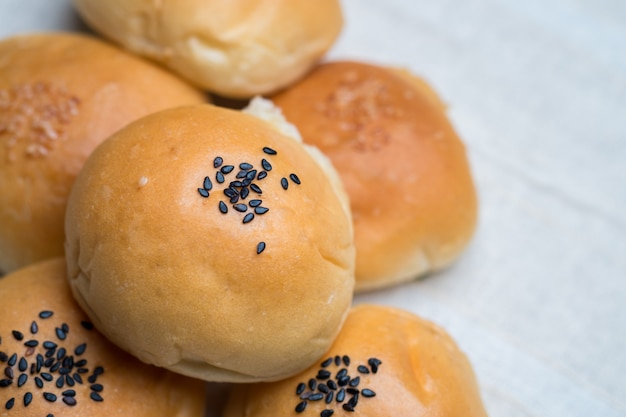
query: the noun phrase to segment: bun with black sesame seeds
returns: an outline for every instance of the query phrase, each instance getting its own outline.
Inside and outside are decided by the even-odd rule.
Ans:
[[[354,247],[349,205],[337,174],[319,151],[282,132],[294,131],[287,124],[270,123],[281,115],[272,112],[270,103],[257,98],[245,113],[209,105],[184,107],[159,112],[134,122],[105,141],[88,159],[72,190],[66,215],[66,255],[69,267],[69,278],[75,297],[97,326],[110,340],[145,362],[208,381],[227,382],[248,382],[280,379],[301,371],[317,360],[327,350],[339,330],[351,304],[354,282]]]
[[[342,179],[350,198],[355,230],[356,260],[356,291],[370,290],[409,281],[445,267],[454,261],[468,245],[474,232],[477,219],[477,197],[464,145],[455,132],[445,113],[445,106],[426,82],[405,71],[356,62],[329,62],[316,67],[307,77],[272,98],[288,120],[299,129],[305,143],[315,145],[330,158]]]
[[[242,417],[246,416],[265,417],[285,416],[320,417],[357,415],[364,417],[393,416],[436,417],[486,417],[477,381],[468,359],[448,334],[435,324],[397,308],[369,305],[358,305],[351,310],[341,332],[328,352],[315,364],[303,372],[290,378],[273,383],[236,385],[231,392],[221,417]]]
[[[86,315],[74,301],[67,282],[64,258],[55,258],[17,270],[0,279],[0,304],[3,310],[0,316],[0,415],[7,417],[54,416],[58,417],[101,416],[115,416],[152,417],[159,416],[202,417],[205,406],[205,383],[179,375],[141,362],[112,344],[94,328]]]
[[[207,102],[205,95],[182,80],[155,65],[89,36],[69,33],[39,33],[6,38],[0,42],[0,222],[0,271],[6,273],[39,260],[63,255],[63,225],[65,206],[72,182],[90,152],[109,135],[129,122],[152,112],[170,107]]]

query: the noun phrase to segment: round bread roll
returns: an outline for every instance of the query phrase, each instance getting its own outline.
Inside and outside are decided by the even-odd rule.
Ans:
[[[157,416],[202,417],[205,399],[204,383],[143,363],[114,346],[98,332],[73,300],[67,281],[64,258],[55,258],[23,268],[0,279],[0,305],[4,308],[0,318],[0,366],[3,372],[0,376],[0,415],[13,417],[48,416],[68,417],[75,416],[114,416],[153,417]]]
[[[339,336],[322,360],[302,373],[278,382],[234,386],[221,417],[241,417],[248,416],[263,417],[286,416],[320,417],[357,415],[363,417],[391,416],[440,417],[486,417],[477,382],[469,361],[446,332],[432,323],[399,309],[369,305],[359,305],[351,311]]]
[[[340,175],[350,198],[355,230],[356,260],[356,291],[364,291],[405,282],[448,265],[463,251],[473,235],[477,217],[477,199],[464,146],[446,117],[445,108],[433,90],[423,81],[404,72],[356,62],[335,62],[320,65],[305,79],[273,98],[288,120],[297,126],[305,142],[316,146],[331,159]]]
[[[59,33],[45,33],[13,37],[0,41],[0,196],[0,271],[8,272],[42,259],[63,255],[63,222],[67,197],[74,179],[89,154],[106,137],[129,122],[147,114],[170,107],[206,102],[205,96],[196,89],[153,64],[130,55],[101,41],[82,35]]]
[[[332,45],[341,31],[343,19],[339,0],[240,0],[236,1],[222,0],[140,1],[117,0],[73,0],[79,13],[92,28],[134,52],[151,58],[180,74],[195,84],[216,93],[229,97],[250,97],[257,94],[265,94],[288,85],[306,73]]]
[[[284,134],[268,122],[238,111],[207,105],[165,110],[137,121],[112,136],[92,154],[77,179],[68,203],[66,226],[69,279],[76,298],[100,330],[116,344],[146,362],[209,381],[240,382],[280,379],[301,371],[319,358],[331,345],[349,309],[354,285],[354,250],[352,224],[348,204],[339,179],[321,153]]]

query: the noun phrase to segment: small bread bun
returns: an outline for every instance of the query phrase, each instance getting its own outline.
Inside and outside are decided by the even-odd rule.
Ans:
[[[346,416],[376,417],[381,416],[450,417],[454,416],[473,417],[486,417],[477,382],[469,361],[446,332],[432,323],[399,309],[362,304],[351,311],[340,334],[331,348],[318,363],[296,376],[275,383],[239,385],[234,387],[221,417],[254,417],[294,416],[313,417]]]
[[[305,142],[316,146],[332,160],[343,181],[350,198],[355,230],[355,242],[357,251],[356,291],[368,290],[404,282],[444,267],[453,261],[467,245],[474,231],[477,217],[477,199],[464,146],[445,115],[445,107],[431,88],[423,81],[407,72],[354,62],[335,62],[321,65],[303,80],[273,98],[288,120],[297,126]]]
[[[151,417],[160,416],[201,417],[204,407],[205,391],[203,382],[172,373],[164,369],[146,365],[114,346],[97,331],[74,301],[67,283],[65,261],[60,257],[23,268],[0,279],[0,301],[3,311],[0,315],[0,366],[3,372],[0,376],[0,405],[3,416],[25,417],[36,416],[116,416]]]
[[[280,379],[299,372],[314,363],[331,345],[351,305],[354,281],[354,252],[352,224],[347,199],[329,162],[317,151],[288,136],[268,122],[238,111],[205,105],[163,111],[137,121],[112,136],[94,152],[79,175],[71,194],[66,217],[67,255],[71,285],[76,298],[100,330],[116,344],[146,362],[209,381],[240,382]]]
[[[0,41],[0,196],[0,271],[8,272],[42,259],[63,255],[63,221],[67,197],[74,179],[88,155],[106,137],[129,122],[152,112],[174,106],[206,102],[203,94],[164,70],[96,39],[81,35],[60,33],[46,33],[13,37]]]
[[[118,0],[73,0],[77,11],[93,29],[138,54],[152,58],[185,77],[193,83],[223,96],[245,98],[260,94],[266,94],[286,86],[305,74],[329,49],[340,33],[343,23],[340,0],[247,0],[243,1],[205,0],[158,1]]]

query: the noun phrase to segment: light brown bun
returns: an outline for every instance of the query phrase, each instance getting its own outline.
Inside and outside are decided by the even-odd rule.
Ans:
[[[3,309],[0,319],[0,366],[2,370],[0,377],[0,415],[17,417],[26,416],[115,416],[151,417],[158,416],[201,417],[204,409],[205,393],[203,382],[172,373],[164,369],[146,365],[114,346],[93,328],[87,317],[74,301],[67,283],[65,261],[60,257],[23,268],[0,279],[0,304]],[[44,312],[51,312],[51,316],[46,316]]]
[[[446,332],[432,323],[399,309],[369,305],[356,306],[351,311],[339,336],[331,348],[321,361],[302,373],[286,380],[273,383],[240,385],[233,388],[222,417],[242,417],[247,416],[264,417],[287,416],[320,417],[355,416],[367,417],[390,416],[439,417],[486,417],[477,382],[469,361]],[[346,368],[345,381],[337,375]],[[356,395],[348,389],[359,390]],[[349,359],[347,367],[343,356]],[[340,392],[345,389],[343,400]],[[315,384],[311,390],[311,379]]]
[[[288,120],[297,126],[305,142],[316,146],[332,160],[343,181],[350,198],[355,228],[355,242],[357,250],[356,291],[368,290],[404,282],[446,266],[454,260],[468,244],[474,231],[477,217],[477,199],[464,146],[446,117],[444,104],[424,81],[405,72],[356,62],[335,62],[321,65],[303,80],[273,98]]]
[[[237,111],[206,105],[164,111],[139,120],[112,136],[92,154],[77,180],[69,200],[66,220],[67,256],[73,293],[97,326],[110,339],[145,362],[210,381],[240,382],[279,379],[301,371],[319,358],[329,348],[350,307],[354,282],[354,252],[352,226],[347,200],[338,177],[331,174],[332,166],[317,152],[313,152],[260,118]],[[224,193],[246,162],[253,165],[253,183],[234,187],[247,211],[239,212]],[[222,185],[215,179],[228,166],[234,166]],[[199,193],[205,193],[205,177],[213,183],[206,198]],[[224,159],[219,169],[213,166],[216,157]],[[264,152],[265,146],[278,152],[275,156]],[[243,222],[253,212],[257,213],[251,222]],[[261,205],[253,209],[253,200],[262,200]],[[282,177],[289,184],[286,191],[281,184]],[[229,212],[219,211],[220,201]],[[272,165],[264,170],[262,160]],[[263,170],[268,176],[258,180]],[[244,187],[250,194],[244,199]]]
[[[343,19],[339,0],[237,0],[190,0],[149,2],[137,0],[73,0],[77,11],[93,29],[136,53],[152,58],[185,77],[195,84],[216,93],[229,97],[249,97],[270,92],[286,86],[306,73],[332,45],[341,31]]]
[[[0,196],[0,271],[8,272],[42,259],[63,255],[63,221],[67,197],[74,179],[89,154],[106,137],[129,122],[152,112],[174,106],[206,102],[204,95],[181,80],[150,63],[128,54],[101,41],[82,35],[58,33],[46,33],[13,37],[0,41]]]

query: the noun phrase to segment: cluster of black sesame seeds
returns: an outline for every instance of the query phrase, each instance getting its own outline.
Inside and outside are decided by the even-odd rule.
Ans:
[[[260,160],[260,167],[256,168],[253,164],[246,162],[239,163],[237,173],[235,166],[226,164],[223,158],[218,156],[213,159],[213,168],[216,170],[213,177],[206,176],[201,187],[197,189],[199,194],[204,198],[208,198],[213,190],[213,180],[219,184],[225,184],[227,180],[226,175],[235,174],[235,179],[228,182],[228,186],[222,189],[225,199],[218,202],[218,210],[223,214],[228,214],[231,207],[234,211],[243,214],[242,223],[247,224],[254,220],[256,216],[263,215],[269,211],[268,207],[263,205],[262,195],[263,191],[259,183],[269,177],[273,167],[268,158],[277,155],[277,151],[265,146],[262,150],[268,156]],[[300,185],[302,180],[294,173],[290,173],[289,178],[295,185]],[[267,244],[263,241],[259,241],[256,248],[257,255],[265,250]],[[289,182],[286,177],[282,177],[279,182],[284,190],[288,190]]]
[[[295,392],[300,401],[295,408],[296,413],[301,413],[305,411],[309,402],[323,401],[329,407],[320,412],[320,417],[330,417],[334,412],[333,405],[341,405],[345,411],[354,412],[361,398],[373,398],[376,394],[371,388],[359,388],[361,380],[361,375],[376,374],[382,362],[376,358],[368,358],[367,365],[361,364],[357,366],[357,376],[350,376],[348,368],[351,362],[350,357],[346,355],[338,356],[328,358],[322,362],[315,378],[311,378],[307,383],[301,381],[297,386]],[[331,370],[332,366],[338,369],[334,376]]]
[[[55,328],[56,340],[38,340],[39,324],[36,320],[32,322],[27,332],[12,329],[11,336],[16,342],[23,342],[24,352],[6,352],[1,350],[3,340],[0,336],[0,367],[5,366],[0,378],[0,398],[2,398],[2,390],[13,385],[25,391],[21,399],[14,397],[2,401],[6,410],[11,410],[20,402],[27,408],[35,399],[28,385],[34,385],[39,390],[43,390],[42,399],[51,403],[61,401],[66,405],[72,407],[77,405],[76,390],[88,388],[90,392],[89,398],[96,402],[102,402],[103,385],[97,382],[98,377],[104,373],[104,369],[100,365],[91,370],[88,366],[88,360],[83,356],[88,348],[86,342],[69,349],[65,342],[70,329],[66,322]],[[50,319],[53,315],[53,311],[45,310],[39,313],[38,317],[42,320]],[[93,325],[87,321],[82,321],[81,326],[88,330],[93,330]],[[45,417],[55,417],[50,413]]]

